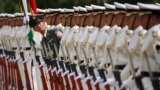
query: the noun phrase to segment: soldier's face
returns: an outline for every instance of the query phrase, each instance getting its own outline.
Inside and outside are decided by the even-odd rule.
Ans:
[[[33,27],[35,31],[37,31],[41,33],[43,33],[45,30],[46,29],[47,25],[45,21],[42,21],[38,23]]]

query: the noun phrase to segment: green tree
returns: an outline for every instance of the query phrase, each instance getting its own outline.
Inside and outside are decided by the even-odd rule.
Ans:
[[[1,4],[0,2],[0,13],[5,13],[3,12],[7,13],[11,13],[20,12],[22,11],[21,4],[20,0],[0,0]]]
[[[117,1],[115,2],[126,3],[137,4],[137,2],[148,3],[160,3],[160,0],[36,0],[37,2],[37,7],[40,8],[44,9],[47,8],[72,8],[74,6],[82,6],[94,4],[101,5],[103,5],[104,1],[105,2],[113,4],[113,2],[114,2]],[[9,13],[22,12],[22,9],[21,0],[0,0],[1,4],[0,2],[0,13]],[[28,1],[30,0],[26,0]]]

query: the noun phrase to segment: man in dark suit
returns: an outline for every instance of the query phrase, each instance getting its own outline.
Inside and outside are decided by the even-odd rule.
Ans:
[[[45,56],[47,56],[47,53],[52,52],[50,51],[54,51],[52,53],[53,58],[56,58],[58,53],[56,53],[56,51],[58,52],[60,44],[61,36],[62,36],[62,32],[59,30],[55,28],[54,29],[50,29],[47,24],[47,23],[44,19],[44,15],[40,14],[42,15],[30,16],[30,19],[29,24],[32,29],[33,27],[33,30],[39,32],[42,36],[43,37],[41,42],[43,51],[45,52],[44,55]]]

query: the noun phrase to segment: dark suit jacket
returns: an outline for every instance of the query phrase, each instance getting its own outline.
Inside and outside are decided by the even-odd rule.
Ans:
[[[54,58],[58,57],[57,56],[55,51],[57,47],[58,52],[59,50],[61,37],[57,37],[56,32],[60,30],[54,29],[49,29],[51,30],[47,30],[46,37],[43,37],[42,41],[41,42],[43,51],[45,52],[43,56],[44,56],[48,55],[46,54],[52,51],[53,53],[52,57]]]

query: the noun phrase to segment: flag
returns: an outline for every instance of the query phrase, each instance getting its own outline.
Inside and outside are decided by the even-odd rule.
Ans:
[[[36,43],[35,42],[33,39],[34,35],[33,37],[33,32],[30,27],[30,30],[27,36],[31,46],[32,46]]]
[[[29,0],[30,5],[31,9],[31,11],[33,14],[37,14],[37,10],[36,1],[34,0]]]

